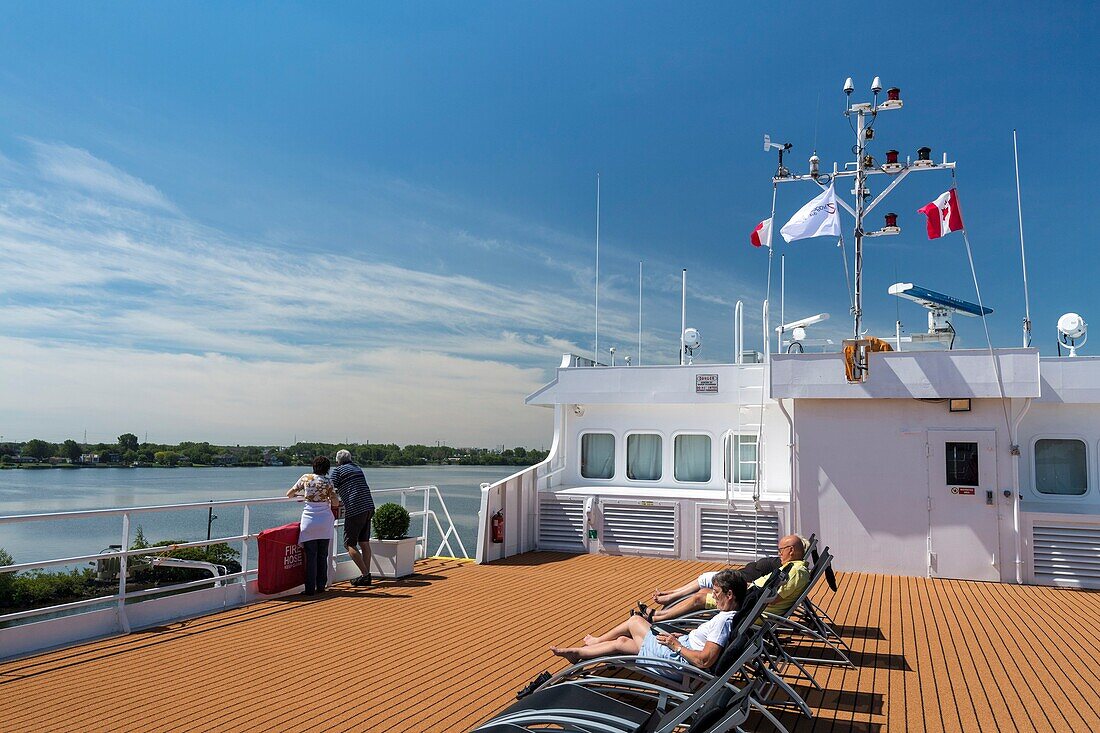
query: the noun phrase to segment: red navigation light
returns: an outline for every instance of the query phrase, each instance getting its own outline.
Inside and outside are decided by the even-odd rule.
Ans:
[[[889,150],[885,152],[886,158],[886,164],[898,164],[898,159],[899,151],[895,150]]]
[[[900,88],[896,87],[892,87],[887,90],[887,99],[891,101],[900,101]]]
[[[897,214],[892,212],[885,215],[885,227],[897,227]]]

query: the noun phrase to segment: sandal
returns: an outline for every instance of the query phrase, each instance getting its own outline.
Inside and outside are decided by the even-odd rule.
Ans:
[[[523,688],[516,693],[516,700],[521,699],[533,693],[542,685],[551,678],[551,674],[547,671],[543,671],[533,679]]]

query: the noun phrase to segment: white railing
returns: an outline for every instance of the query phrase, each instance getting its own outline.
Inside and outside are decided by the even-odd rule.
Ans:
[[[272,497],[240,500],[214,500],[203,502],[109,509],[87,510],[5,516],[0,516],[0,526],[30,522],[78,520],[99,517],[120,517],[120,550],[0,566],[0,574],[62,566],[72,566],[101,560],[118,561],[118,578],[117,593],[0,615],[0,626],[7,626],[8,622],[40,616],[54,616],[92,607],[117,606],[118,624],[122,631],[129,632],[130,626],[126,613],[126,602],[152,596],[208,587],[216,582],[224,593],[223,605],[245,597],[239,589],[257,574],[257,569],[249,569],[250,541],[257,537],[250,524],[250,510],[257,505],[299,502],[296,498]],[[163,553],[178,549],[203,547],[226,543],[241,543],[241,571],[192,581],[138,590],[127,590],[127,583],[131,558]],[[134,516],[192,509],[222,509],[242,506],[243,516],[240,534],[132,550],[131,520]],[[434,555],[442,555],[445,547],[452,557],[469,557],[437,486],[421,486],[371,490],[374,497],[397,495],[405,509],[409,497],[420,494],[419,508],[409,511],[411,520],[420,519],[421,533],[416,536],[418,558],[426,557],[429,528],[434,526],[442,539]],[[433,500],[437,502],[447,526],[445,530],[433,506]],[[340,546],[338,529],[341,521],[334,524],[334,548]],[[451,543],[453,539],[462,553],[456,555]],[[339,553],[335,558],[346,557],[346,553]]]
[[[441,537],[441,542],[433,555],[440,556],[445,547],[448,552],[448,557],[461,558],[470,558],[459,535],[443,499],[437,487],[432,485],[401,488],[371,489],[372,498],[388,494],[399,494],[401,505],[409,510],[406,500],[410,495],[418,493],[422,495],[422,509],[409,511],[411,521],[420,518],[422,523],[421,534],[417,536],[417,558],[427,557],[427,543],[429,529],[432,523]],[[438,501],[448,528],[444,530],[435,511],[431,507],[432,496]],[[452,536],[462,554],[456,554],[450,543]]]

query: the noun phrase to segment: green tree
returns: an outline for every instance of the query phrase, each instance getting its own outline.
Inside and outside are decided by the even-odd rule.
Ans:
[[[173,466],[177,464],[180,458],[180,454],[174,451],[158,451],[154,453],[154,461],[159,464]]]
[[[74,462],[78,461],[82,453],[82,448],[77,442],[71,439],[66,439],[63,444],[63,455]]]
[[[136,450],[138,446],[138,440],[137,436],[131,433],[126,433],[118,436],[118,445],[123,451]]]
[[[23,453],[40,460],[45,460],[54,454],[55,450],[55,445],[39,439],[32,439],[25,444],[23,448]]]

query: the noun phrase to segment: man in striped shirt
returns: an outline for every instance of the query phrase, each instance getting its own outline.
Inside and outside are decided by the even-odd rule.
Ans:
[[[341,449],[336,455],[338,466],[331,472],[331,479],[344,507],[344,544],[350,557],[360,570],[362,574],[351,582],[355,586],[370,586],[372,582],[370,570],[371,552],[369,543],[371,522],[375,509],[373,499],[362,469],[355,464],[349,451]]]

